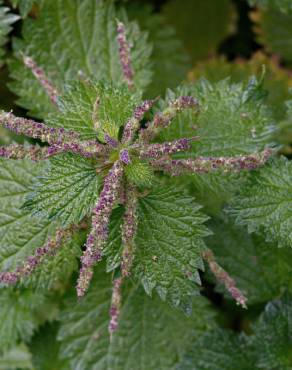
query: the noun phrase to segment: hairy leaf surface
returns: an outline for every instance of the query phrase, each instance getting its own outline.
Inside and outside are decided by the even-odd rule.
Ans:
[[[51,126],[62,127],[79,133],[81,140],[94,139],[98,138],[104,142],[104,134],[107,133],[112,137],[118,139],[119,129],[133,114],[134,109],[140,102],[138,95],[131,92],[124,86],[120,87],[115,87],[109,84],[85,81],[76,81],[66,84],[65,93],[59,100],[59,106],[60,112],[52,114],[48,117],[48,124]]]
[[[5,160],[1,159],[0,178],[1,199],[0,206],[0,265],[1,271],[14,269],[20,264],[24,263],[25,258],[33,254],[36,248],[43,246],[49,235],[52,235],[56,229],[56,224],[44,217],[33,217],[29,210],[20,208],[31,190],[34,183],[41,168],[41,164],[34,164],[27,160],[17,161]],[[29,278],[24,280],[23,283],[39,291],[55,288],[57,285],[66,283],[71,274],[77,267],[76,257],[80,254],[80,246],[82,243],[82,233],[80,236],[76,236],[62,247],[54,257],[48,258]]]
[[[271,140],[270,134],[273,127],[273,120],[262,99],[264,93],[261,87],[261,83],[254,78],[251,78],[248,83],[239,83],[235,84],[226,79],[216,83],[212,83],[204,79],[193,85],[186,85],[179,88],[175,92],[169,91],[162,107],[166,106],[168,101],[182,95],[191,95],[198,99],[200,106],[199,112],[197,113],[190,110],[183,112],[174,120],[166,131],[163,131],[163,139],[172,139],[180,137],[190,137],[198,134],[200,139],[192,144],[192,153],[195,157],[199,155],[206,156],[231,156],[254,152],[262,149],[266,143]]]
[[[0,174],[0,195],[1,199],[0,206],[0,264],[1,270],[6,269],[14,268],[20,263],[38,247],[42,246],[50,233],[54,231],[54,226],[49,220],[38,218],[37,220],[31,216],[30,212],[26,210],[20,209],[40,169],[40,165],[34,164],[28,160],[16,161],[1,159]]]
[[[188,313],[191,312],[192,297],[199,292],[197,284],[201,284],[197,269],[202,267],[201,252],[205,245],[202,238],[210,233],[203,224],[207,217],[200,212],[201,206],[195,203],[192,197],[183,193],[183,191],[172,187],[163,187],[159,189],[156,188],[143,198],[139,199],[138,214],[138,228],[135,241],[136,247],[134,254],[133,276],[137,281],[142,283],[146,292],[151,295],[153,290],[157,291],[162,300],[166,300],[174,306],[178,306]],[[121,239],[119,234],[121,219],[121,210],[117,210],[112,218],[110,238],[105,253],[108,257],[108,270],[112,269],[119,265],[121,253]]]
[[[99,187],[101,183],[101,179],[97,174],[93,163],[86,159],[80,156],[67,153],[53,157],[50,161],[49,168],[45,167],[42,173],[34,186],[34,190],[28,196],[28,200],[25,204],[29,209],[35,212],[40,212],[52,219],[57,217],[63,225],[68,225],[74,223],[79,223],[92,209],[98,198]]]
[[[291,181],[292,175],[292,163],[287,160],[284,157],[277,160],[272,161],[260,170],[252,173],[248,184],[241,189],[239,196],[235,197],[231,204],[230,213],[234,216],[238,224],[248,225],[248,232],[259,232],[263,231],[267,241],[271,241],[278,244],[281,248],[283,246],[292,247],[292,185]]]

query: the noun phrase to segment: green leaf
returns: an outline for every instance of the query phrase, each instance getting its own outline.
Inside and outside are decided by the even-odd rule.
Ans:
[[[136,246],[133,268],[133,277],[142,284],[147,294],[151,295],[153,290],[157,291],[162,300],[166,300],[176,307],[180,307],[187,313],[191,312],[192,297],[198,294],[199,275],[197,270],[202,267],[201,252],[204,247],[203,237],[209,234],[203,223],[208,218],[199,211],[201,207],[194,202],[194,198],[184,193],[181,188],[175,189],[171,187],[166,188],[160,187],[160,189],[156,187],[146,197],[139,199],[138,212],[138,228],[135,242]],[[117,210],[112,217],[111,232],[105,253],[108,257],[108,271],[118,266],[120,262],[121,250],[120,228],[121,210]]]
[[[20,17],[9,12],[9,8],[4,6],[3,7],[3,2],[4,1],[0,0],[0,66],[3,64],[4,60],[4,53],[3,46],[7,41],[7,36],[10,31],[11,31],[12,27],[11,27],[13,23],[17,21]]]
[[[64,310],[61,312],[59,338],[61,342],[61,353],[64,358],[69,360],[72,368],[82,370],[104,370],[108,369],[115,370],[167,370],[172,369],[181,356],[184,349],[188,344],[191,335],[198,335],[212,325],[212,314],[204,298],[198,296],[194,302],[194,314],[188,318],[180,312],[171,308],[156,297],[150,298],[146,296],[142,289],[137,289],[131,286],[123,290],[123,304],[118,328],[110,344],[108,332],[109,312],[111,293],[111,284],[109,276],[105,274],[101,266],[96,271],[89,292],[79,303],[75,296],[67,299]]]
[[[273,7],[259,10],[252,13],[251,17],[254,22],[256,26],[254,27],[257,34],[257,41],[264,46],[265,49],[270,53],[277,54],[287,62],[291,62],[292,60],[291,42],[292,36],[292,11],[285,13],[282,12]],[[292,6],[290,2],[290,7],[292,10]]]
[[[112,137],[118,139],[119,129],[133,114],[134,109],[140,102],[138,96],[130,92],[125,86],[119,87],[115,87],[110,84],[86,81],[76,81],[67,84],[64,95],[59,100],[58,104],[60,112],[52,114],[48,117],[48,124],[51,126],[62,127],[79,133],[81,139],[85,140],[98,138],[104,142],[104,134],[107,133]],[[99,101],[96,113],[95,112],[95,103],[98,97]]]
[[[42,169],[40,164],[35,164],[27,160],[17,161],[5,160],[1,159],[0,174],[0,195],[1,199],[0,206],[0,268],[2,271],[15,269],[18,265],[23,263],[25,258],[33,254],[36,248],[43,246],[49,235],[52,235],[56,229],[56,224],[46,218],[38,216],[37,218],[32,216],[30,211],[20,208],[24,202],[38,176]],[[42,291],[52,289],[60,286],[66,284],[71,274],[77,267],[76,257],[80,255],[80,246],[82,243],[83,234],[74,236],[70,242],[61,247],[55,256],[49,258],[29,277],[23,281],[23,284],[28,286],[37,291]]]
[[[229,274],[235,281],[238,288],[244,292],[248,300],[248,306],[253,304],[266,302],[279,296],[283,291],[287,290],[292,291],[292,280],[291,282],[292,267],[291,263],[292,257],[292,249],[282,248],[278,248],[274,245],[270,245],[264,242],[262,238],[247,233],[246,228],[236,226],[226,217],[221,217],[213,220],[208,224],[213,233],[206,241],[207,246],[213,250],[217,261]],[[220,285],[218,287],[219,292],[225,292]],[[225,297],[229,298],[228,293]]]
[[[250,350],[257,359],[256,364],[258,369],[264,369],[268,370],[273,369],[290,370],[292,366],[292,357],[291,353],[292,339],[292,303],[291,296],[287,295],[280,300],[271,302],[267,305],[264,313],[260,317],[257,323],[253,326],[254,334],[249,341]]]
[[[255,369],[252,362],[249,357],[249,353],[246,352],[245,343],[245,337],[240,337],[228,330],[217,329],[206,333],[197,340],[192,343],[192,350],[189,351],[181,363],[176,370],[239,370]]]
[[[37,220],[26,210],[20,209],[27,195],[31,190],[32,185],[36,178],[40,170],[40,164],[34,164],[29,160],[16,161],[0,159],[0,196],[1,200],[0,205],[0,269],[13,269],[27,257],[32,254],[35,249],[43,245],[49,235],[54,231],[55,227],[50,220],[38,218]]]
[[[278,160],[272,161],[262,169],[252,173],[248,185],[242,188],[238,197],[235,197],[231,204],[229,211],[235,218],[238,224],[248,225],[248,232],[264,232],[267,241],[272,241],[280,246],[286,246],[291,247],[292,243],[292,215],[291,211],[292,207],[292,186],[291,182],[292,174],[292,162],[290,162],[283,157]]]
[[[54,369],[59,370],[70,370],[68,362],[64,360],[60,359],[59,355],[60,349],[60,344],[57,340],[57,334],[59,327],[56,323],[47,323],[39,329],[32,339],[29,346],[32,354],[32,361],[35,370],[50,370]]]
[[[0,356],[0,370],[17,370],[21,369],[23,370],[32,369],[31,359],[31,355],[28,351],[27,347],[22,344],[18,346],[13,348],[7,352],[2,356]]]
[[[149,61],[151,48],[147,42],[147,35],[140,32],[136,23],[127,21],[123,12],[117,13],[113,5],[113,1],[101,0],[76,0],[69,2],[65,0],[43,0],[39,18],[35,20],[27,19],[24,24],[23,33],[23,39],[18,39],[14,44],[15,56],[20,59],[14,59],[10,64],[11,76],[15,80],[11,85],[12,90],[20,97],[18,103],[29,110],[32,115],[42,118],[46,117],[49,112],[56,112],[49,98],[30,71],[24,65],[19,56],[21,52],[33,58],[40,67],[44,70],[48,77],[62,94],[65,81],[76,79],[80,70],[85,77],[121,84],[123,80],[122,71],[119,60],[118,45],[116,38],[116,17],[125,21],[128,34],[128,42],[134,46],[131,50],[132,63],[135,74],[134,82],[138,90],[143,90],[149,84],[151,75]]]
[[[272,8],[281,10],[283,12],[287,12],[292,11],[292,4],[290,0],[248,0],[251,6],[255,6],[255,5],[259,6]]]
[[[168,101],[182,95],[191,95],[198,99],[200,106],[199,112],[196,113],[189,110],[182,113],[174,120],[167,130],[163,131],[162,139],[167,140],[175,139],[181,137],[190,137],[198,134],[200,139],[192,144],[192,154],[195,156],[230,156],[255,152],[261,150],[271,139],[270,135],[273,128],[273,120],[267,107],[263,104],[261,84],[255,78],[251,78],[247,84],[245,83],[231,84],[228,78],[217,83],[212,83],[204,79],[193,85],[188,85],[182,86],[173,92],[169,91],[165,100],[161,105],[162,108],[166,106]]]
[[[163,13],[168,23],[175,28],[178,35],[183,42],[186,49],[194,61],[200,60],[206,58],[211,54],[215,52],[220,44],[234,29],[234,11],[230,0],[222,0],[219,2],[216,0],[184,0],[183,4],[180,0],[170,0],[163,8]]]
[[[97,174],[94,164],[89,160],[80,156],[67,153],[53,157],[50,161],[49,167],[45,167],[40,176],[35,182],[33,191],[28,195],[28,199],[25,206],[36,213],[40,212],[51,219],[58,218],[63,225],[67,226],[73,223],[79,223],[92,209],[98,198],[99,190],[101,179]]]
[[[151,83],[147,90],[147,95],[152,97],[165,93],[166,88],[174,88],[183,80],[184,80],[190,67],[189,58],[180,40],[179,40],[173,27],[168,25],[165,18],[162,13],[158,13],[154,12],[150,4],[137,4],[130,2],[127,7],[127,11],[130,19],[136,20],[143,31],[147,31],[149,35],[149,40],[153,45],[153,50],[151,56],[151,60],[153,67],[153,78]]]
[[[44,295],[36,294],[29,290],[6,289],[0,289],[0,345],[1,351],[6,351],[16,345],[19,340],[28,341],[37,325],[37,319],[36,315],[37,309],[41,306],[44,301]]]
[[[150,295],[154,288],[163,300],[167,299],[173,306],[179,306],[187,312],[191,311],[192,296],[198,293],[198,288],[196,284],[201,284],[197,269],[202,267],[201,252],[204,247],[203,237],[209,234],[203,223],[208,218],[199,211],[201,207],[195,203],[193,197],[183,194],[182,189],[166,188],[161,188],[153,191],[147,196],[139,200],[138,217],[138,227],[136,239],[136,249],[133,270],[135,277],[141,281],[146,292]]]

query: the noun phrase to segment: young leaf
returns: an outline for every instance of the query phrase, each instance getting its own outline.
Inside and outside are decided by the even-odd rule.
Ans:
[[[130,92],[125,86],[119,87],[115,87],[109,84],[85,81],[76,81],[66,84],[65,94],[59,99],[58,104],[60,112],[52,114],[48,117],[48,122],[49,126],[60,127],[79,133],[82,140],[96,139],[97,137],[103,142],[105,133],[116,139],[118,138],[119,128],[132,116],[134,109],[140,102],[138,96]]]
[[[292,163],[287,160],[284,157],[273,161],[262,169],[251,174],[248,186],[242,188],[238,197],[234,197],[229,212],[235,217],[238,224],[248,225],[248,232],[263,231],[267,241],[271,241],[281,246],[291,247],[292,243],[292,215],[291,211],[292,205],[292,186],[291,182],[292,174]]]
[[[208,224],[214,234],[206,239],[206,244],[214,253],[217,261],[235,280],[237,285],[246,295],[248,299],[248,306],[258,303],[266,302],[278,296],[286,289],[292,292],[292,283],[291,281],[292,267],[290,262],[292,258],[292,249],[282,248],[278,248],[274,245],[270,245],[264,242],[263,239],[255,235],[247,234],[246,229],[235,225],[231,220],[226,217],[221,217],[213,220]],[[217,289],[222,291],[221,287]]]
[[[101,184],[101,179],[97,174],[93,163],[83,157],[66,153],[54,157],[50,160],[49,167],[46,166],[34,185],[33,191],[28,195],[28,199],[25,206],[34,212],[40,212],[51,219],[59,218],[63,225],[67,226],[73,223],[79,223],[91,210],[98,199],[99,187]]]
[[[229,0],[223,0],[219,2],[215,0],[185,0],[183,3],[179,0],[170,0],[163,8],[163,13],[168,23],[174,27],[178,35],[183,42],[186,49],[194,61],[206,58],[212,53],[214,53],[221,42],[233,31],[234,15],[232,5]]]
[[[149,57],[152,49],[146,41],[147,37],[145,33],[141,33],[136,23],[126,21],[123,15],[116,12],[112,1],[100,0],[79,0],[72,2],[61,0],[54,2],[50,0],[43,0],[39,16],[37,20],[25,20],[22,40],[18,39],[14,45],[15,54],[18,58],[21,52],[34,59],[37,64],[42,67],[51,82],[57,87],[58,91],[62,93],[65,81],[76,79],[81,72],[83,80],[88,77],[118,84],[123,82],[122,70],[119,61],[119,57],[116,27],[116,19],[121,16],[126,25],[128,42],[132,45],[131,52],[132,65],[135,73],[134,84],[139,89],[144,89],[150,81],[150,73]],[[42,118],[46,117],[49,112],[56,112],[49,98],[29,69],[24,66],[22,59],[15,59],[10,63],[11,75],[15,81],[11,85],[12,90],[21,98],[17,102],[23,107],[29,109],[32,115]]]
[[[173,368],[181,356],[183,350],[188,344],[191,335],[198,335],[212,325],[212,315],[204,297],[197,297],[194,301],[194,314],[189,318],[176,310],[172,310],[169,306],[156,297],[150,298],[140,289],[129,287],[123,290],[123,303],[118,330],[114,334],[112,341],[109,341],[108,328],[110,302],[111,298],[111,285],[109,277],[105,275],[101,266],[97,271],[88,293],[81,301],[77,302],[75,297],[67,299],[65,309],[61,312],[59,338],[61,342],[61,353],[62,357],[69,360],[72,368],[83,370],[88,369],[107,370],[105,369],[120,370],[166,370]]]
[[[3,7],[3,2],[4,1],[0,0],[0,67],[3,63],[4,51],[2,48],[3,46],[6,42],[8,33],[11,31],[12,27],[11,27],[13,23],[19,19],[19,16],[9,13],[9,8],[4,6]]]

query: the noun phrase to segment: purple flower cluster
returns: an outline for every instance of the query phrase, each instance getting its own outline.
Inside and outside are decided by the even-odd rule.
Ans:
[[[117,34],[118,32],[117,40],[119,44],[119,50],[120,62],[125,80],[129,88],[133,88],[134,84],[133,77],[134,79],[134,75],[131,62],[130,51],[130,46],[127,41],[126,34],[126,30],[125,25],[121,22],[117,21]]]
[[[218,170],[222,170],[224,172],[237,172],[243,170],[253,170],[265,164],[265,163],[273,153],[272,149],[268,148],[261,152],[255,154],[232,157],[198,157],[194,159],[176,160],[168,158],[159,158],[151,163],[157,170],[161,170],[173,176],[178,176],[189,173],[206,173]]]
[[[247,308],[246,303],[247,299],[240,290],[236,287],[234,279],[232,279],[226,271],[216,262],[215,257],[212,251],[208,250],[203,253],[203,257],[209,265],[210,269],[218,281],[223,284],[234,300],[240,305],[244,308]]]
[[[26,146],[18,144],[12,144],[8,146],[1,146],[0,149],[0,157],[3,157],[9,159],[22,159],[26,158],[31,160],[34,161],[38,161],[44,159],[46,159],[48,155],[48,151],[47,148],[43,148],[36,146],[32,146],[26,145]]]
[[[118,198],[119,193],[119,189],[121,185],[123,173],[123,164],[118,160],[113,165],[104,181],[104,185],[97,203],[93,210],[92,223],[92,229],[88,236],[86,243],[86,248],[81,258],[82,265],[80,271],[79,278],[77,284],[77,293],[78,297],[82,297],[85,293],[90,283],[92,277],[94,264],[101,260],[103,252],[103,248],[106,242],[108,235],[108,225],[113,207]]]
[[[129,185],[126,192],[125,212],[123,217],[122,236],[122,242],[123,248],[121,262],[121,271],[122,277],[126,277],[130,276],[130,272],[132,265],[134,256],[135,246],[135,242],[134,240],[136,232],[137,226],[137,196],[135,187]]]
[[[140,158],[157,158],[163,156],[172,154],[177,153],[181,151],[186,151],[190,149],[191,147],[191,141],[197,140],[198,138],[199,137],[194,137],[189,139],[185,138],[179,139],[171,142],[167,142],[160,144],[150,144],[140,150]]]
[[[122,278],[118,278],[113,281],[113,288],[111,304],[110,311],[110,320],[108,328],[110,335],[111,339],[113,334],[117,329],[118,327],[118,323],[120,312],[122,299],[121,292],[122,282]]]
[[[12,285],[16,284],[20,280],[28,276],[41,264],[46,257],[55,255],[57,251],[62,245],[65,240],[70,238],[74,232],[78,231],[78,230],[84,226],[82,224],[78,226],[72,225],[65,229],[58,229],[54,237],[50,237],[47,241],[44,246],[37,248],[34,255],[27,257],[26,261],[21,265],[16,268],[15,271],[8,271],[0,272],[0,283],[6,285]]]
[[[53,103],[56,105],[59,94],[57,90],[50,81],[49,81],[44,72],[31,58],[27,56],[23,56],[23,61],[26,66],[31,70],[33,74],[37,79],[48,95]]]
[[[194,98],[190,96],[182,96],[170,102],[169,106],[162,112],[156,113],[152,121],[148,123],[146,129],[142,129],[140,132],[140,139],[144,142],[148,142],[153,139],[157,135],[158,135],[161,129],[168,127],[177,114],[186,109],[192,109],[197,111],[199,106],[198,101]]]
[[[110,149],[94,140],[79,142],[79,135],[75,132],[66,130],[62,128],[52,128],[42,123],[27,119],[14,116],[11,112],[7,113],[3,112],[0,115],[0,124],[19,135],[23,135],[46,142],[51,146],[47,148],[47,157],[64,152],[70,152],[79,154],[85,157],[93,157],[107,154]],[[21,150],[19,145],[18,148],[18,154],[21,156]],[[27,151],[23,146],[22,151],[25,152]],[[5,151],[3,151],[3,156],[5,156]],[[15,157],[20,159],[21,157]]]
[[[150,110],[153,105],[155,101],[156,100],[145,100],[141,105],[137,107],[134,111],[133,117],[126,122],[123,133],[122,142],[124,144],[129,144],[133,141],[135,133],[139,128],[140,124],[140,121],[143,117],[146,112]]]

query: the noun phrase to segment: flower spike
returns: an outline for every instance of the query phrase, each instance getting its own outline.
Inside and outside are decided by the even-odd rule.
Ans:
[[[194,137],[190,139],[184,138],[173,141],[160,144],[151,144],[147,146],[140,150],[140,158],[155,158],[171,154],[177,153],[177,152],[189,150],[191,147],[191,141],[197,140],[198,138],[199,137]]]
[[[199,105],[198,100],[190,96],[183,96],[176,99],[170,103],[168,107],[162,112],[156,113],[152,121],[148,123],[147,128],[140,131],[140,139],[144,142],[148,142],[158,135],[161,130],[169,126],[171,122],[177,114],[186,109],[198,109]]]
[[[77,284],[77,293],[78,297],[82,297],[85,293],[90,283],[93,273],[93,268],[95,264],[101,260],[103,252],[103,248],[106,242],[108,235],[108,225],[110,220],[110,216],[114,205],[118,198],[119,193],[119,189],[121,185],[123,172],[123,166],[120,160],[117,160],[114,164],[105,179],[103,190],[101,191],[99,199],[93,211],[92,222],[92,229],[87,238],[85,249],[81,258],[81,267],[79,277]]]
[[[132,265],[134,256],[135,246],[135,242],[134,240],[137,228],[137,207],[138,201],[136,188],[130,185],[129,184],[125,196],[125,213],[123,217],[122,234],[122,242],[123,248],[121,262],[121,271],[122,277],[126,277],[130,276],[130,272]]]
[[[63,152],[70,152],[77,153],[85,157],[90,157],[98,155],[105,155],[109,152],[105,145],[100,144],[93,140],[82,142],[79,141],[79,134],[72,131],[67,131],[62,128],[55,128],[49,127],[45,124],[28,119],[17,117],[11,113],[1,112],[0,115],[0,124],[17,134],[25,135],[32,138],[37,139],[43,142],[47,142],[50,146],[48,149],[48,156],[54,155]]]
[[[31,58],[27,56],[23,56],[23,61],[26,67],[28,67],[44,89],[50,98],[51,101],[55,104],[57,104],[57,100],[59,95],[58,91],[54,86],[48,79],[46,76],[44,70],[37,66],[37,64]]]
[[[12,145],[4,146],[0,146],[0,157],[3,157],[9,159],[22,159],[26,158],[31,160],[34,161],[38,161],[46,159],[48,156],[48,148],[46,147],[43,148],[33,145],[10,144]]]
[[[143,117],[145,113],[151,109],[156,100],[154,99],[152,100],[146,100],[139,106],[135,108],[134,112],[133,117],[129,119],[125,125],[123,133],[122,142],[124,144],[128,144],[132,142],[136,131],[139,127],[140,123],[140,121]]]
[[[235,301],[244,308],[247,308],[246,303],[247,299],[240,290],[236,287],[234,279],[232,279],[226,271],[216,262],[215,257],[212,251],[208,250],[204,252],[202,256],[208,264],[210,268],[210,269],[219,282],[221,282],[225,287]]]
[[[131,49],[126,37],[126,30],[125,26],[122,22],[118,21],[117,22],[117,32],[118,34],[117,39],[119,46],[119,50],[120,62],[125,80],[127,84],[130,89],[133,88],[134,84],[133,77],[134,79],[134,73],[132,67],[130,52],[130,48]]]
[[[117,330],[118,326],[118,322],[120,314],[121,304],[122,300],[121,293],[122,282],[122,278],[121,277],[116,279],[113,282],[113,287],[111,304],[110,311],[110,320],[108,328],[110,336],[110,339],[112,339],[113,333]]]
[[[42,123],[38,122],[32,120],[14,116],[11,112],[5,112],[1,111],[0,114],[0,122],[3,126],[19,135],[24,135],[51,144],[60,144],[65,141],[70,142],[79,138],[79,136],[77,133],[70,131],[66,131],[62,128],[52,128]]]
[[[194,159],[176,160],[172,160],[168,158],[161,158],[151,162],[151,165],[158,170],[164,171],[172,176],[179,176],[183,174],[194,173],[206,173],[216,171],[221,169],[225,172],[231,172],[229,171],[237,172],[243,170],[253,170],[265,164],[272,154],[273,150],[269,148],[262,152],[249,155],[230,157],[199,157]]]
[[[37,248],[34,255],[27,257],[26,261],[21,265],[17,267],[15,271],[5,271],[0,273],[0,283],[6,285],[13,285],[23,278],[28,276],[32,274],[35,269],[45,260],[47,256],[51,256],[55,255],[57,251],[62,245],[64,241],[72,236],[72,234],[82,228],[83,228],[83,224],[78,225],[72,225],[65,229],[58,229],[54,237],[49,237],[47,241],[43,247]]]

